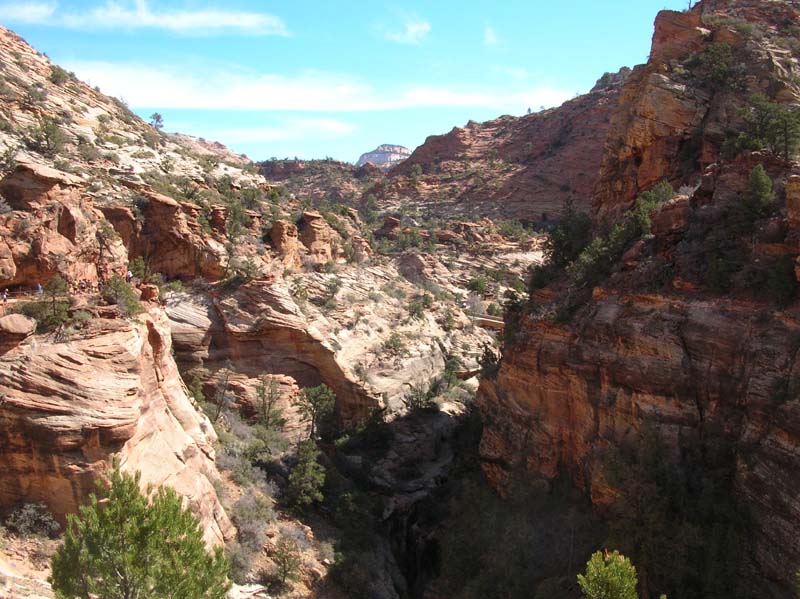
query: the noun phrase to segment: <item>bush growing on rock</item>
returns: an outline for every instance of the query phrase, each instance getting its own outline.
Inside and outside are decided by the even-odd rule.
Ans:
[[[116,305],[122,313],[128,316],[134,316],[142,312],[142,308],[138,298],[133,288],[123,279],[118,275],[114,275],[110,281],[103,287],[103,298],[107,301]]]
[[[275,567],[275,576],[281,585],[285,585],[290,580],[294,580],[298,577],[299,571],[302,561],[299,547],[297,541],[289,537],[283,536],[279,539],[272,557]]]
[[[52,538],[59,530],[59,526],[45,505],[40,503],[29,503],[21,506],[14,510],[7,518],[5,522],[5,526],[8,531],[20,537],[27,537],[35,535],[48,537]]]
[[[70,515],[63,543],[52,559],[51,585],[58,599],[73,599],[93,597],[123,598],[144,597],[156,599],[224,599],[230,586],[227,579],[228,563],[220,549],[207,553],[199,523],[189,510],[182,507],[181,499],[173,490],[163,487],[152,493],[149,499],[141,494],[139,489],[140,475],[122,474],[116,464],[110,475],[110,488],[106,489],[98,483],[99,497],[93,494],[88,504],[80,508],[79,516]]]
[[[57,119],[50,117],[44,117],[34,126],[28,129],[26,136],[25,142],[28,148],[45,156],[52,158],[56,156],[62,151],[67,139]]]

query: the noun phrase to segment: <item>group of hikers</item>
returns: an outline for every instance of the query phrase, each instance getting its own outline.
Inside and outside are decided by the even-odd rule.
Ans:
[[[72,295],[78,295],[93,294],[102,295],[105,282],[101,276],[95,285],[90,279],[81,279],[77,281],[66,279],[67,288],[67,292]],[[10,295],[8,289],[4,289],[0,295],[2,302],[2,315],[7,314],[7,308]],[[38,300],[42,300],[44,296],[44,289],[41,283],[37,283],[35,294]],[[133,281],[134,275],[129,269],[125,274],[125,281],[130,284]],[[23,292],[18,295],[29,295]]]

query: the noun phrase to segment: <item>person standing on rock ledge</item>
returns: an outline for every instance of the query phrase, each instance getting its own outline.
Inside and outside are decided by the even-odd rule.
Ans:
[[[37,283],[37,297],[41,300],[43,296],[43,288],[41,284],[42,283]]]
[[[3,315],[5,315],[7,311],[8,291],[7,289],[4,289],[2,295]]]

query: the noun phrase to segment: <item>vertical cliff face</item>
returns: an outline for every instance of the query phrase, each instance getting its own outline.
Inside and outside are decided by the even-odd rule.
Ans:
[[[207,542],[217,545],[232,534],[232,527],[217,498],[212,482],[217,479],[213,446],[216,436],[209,422],[192,406],[171,355],[171,339],[167,320],[161,309],[153,308],[136,322],[103,318],[95,319],[90,326],[66,341],[55,342],[48,336],[35,335],[0,356],[0,440],[4,449],[0,456],[0,505],[11,506],[19,502],[44,502],[60,520],[86,501],[114,454],[119,457],[123,470],[142,472],[142,484],[165,484],[176,489],[188,502],[202,521]]]
[[[654,428],[665,441],[675,461],[685,440],[718,436],[735,448],[734,492],[752,514],[752,555],[743,556],[752,576],[743,585],[761,596],[788,597],[792,574],[800,564],[800,492],[795,476],[800,468],[800,397],[797,384],[800,314],[796,300],[780,306],[744,280],[761,268],[770,276],[779,263],[791,265],[798,257],[795,178],[799,166],[763,152],[723,160],[721,149],[729,129],[736,129],[751,95],[759,90],[778,105],[796,98],[795,81],[785,75],[797,66],[797,56],[773,42],[787,23],[798,21],[797,3],[744,1],[701,4],[689,13],[662,12],[658,17],[650,62],[634,70],[623,89],[612,122],[593,199],[593,215],[598,231],[621,219],[640,193],[664,178],[686,193],[660,207],[653,216],[652,233],[628,248],[570,322],[554,319],[543,306],[567,290],[558,284],[535,294],[506,347],[498,374],[482,381],[477,401],[485,420],[481,449],[486,474],[500,487],[513,466],[520,463],[551,478],[565,471],[602,512],[619,496],[605,474],[608,450],[637,446],[645,429]],[[730,216],[741,207],[752,168],[763,164],[785,206],[758,221],[748,234],[737,233]],[[737,85],[708,85],[703,54],[723,43],[736,56]],[[726,291],[712,290],[709,264],[721,247],[735,256]],[[786,286],[796,285],[789,272]]]

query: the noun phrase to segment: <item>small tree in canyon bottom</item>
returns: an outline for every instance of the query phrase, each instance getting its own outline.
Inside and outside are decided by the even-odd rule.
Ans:
[[[210,555],[206,550],[199,523],[189,510],[183,508],[180,497],[172,490],[163,487],[149,494],[149,499],[140,493],[140,475],[123,474],[116,463],[110,475],[110,489],[98,484],[100,499],[93,494],[89,504],[81,507],[79,516],[69,515],[63,544],[53,557],[50,582],[58,599],[88,599],[95,597],[122,599],[146,598],[155,599],[224,599],[230,586],[228,579],[228,563],[219,547]]]
[[[578,576],[578,582],[585,599],[638,599],[636,591],[637,579],[636,569],[627,558],[621,555],[617,551],[611,552],[598,552],[593,554],[586,567],[586,573]]]
[[[300,411],[305,421],[310,422],[309,439],[315,439],[319,433],[320,426],[324,424],[333,414],[335,402],[335,393],[326,385],[323,384],[316,387],[304,389],[295,404]]]

